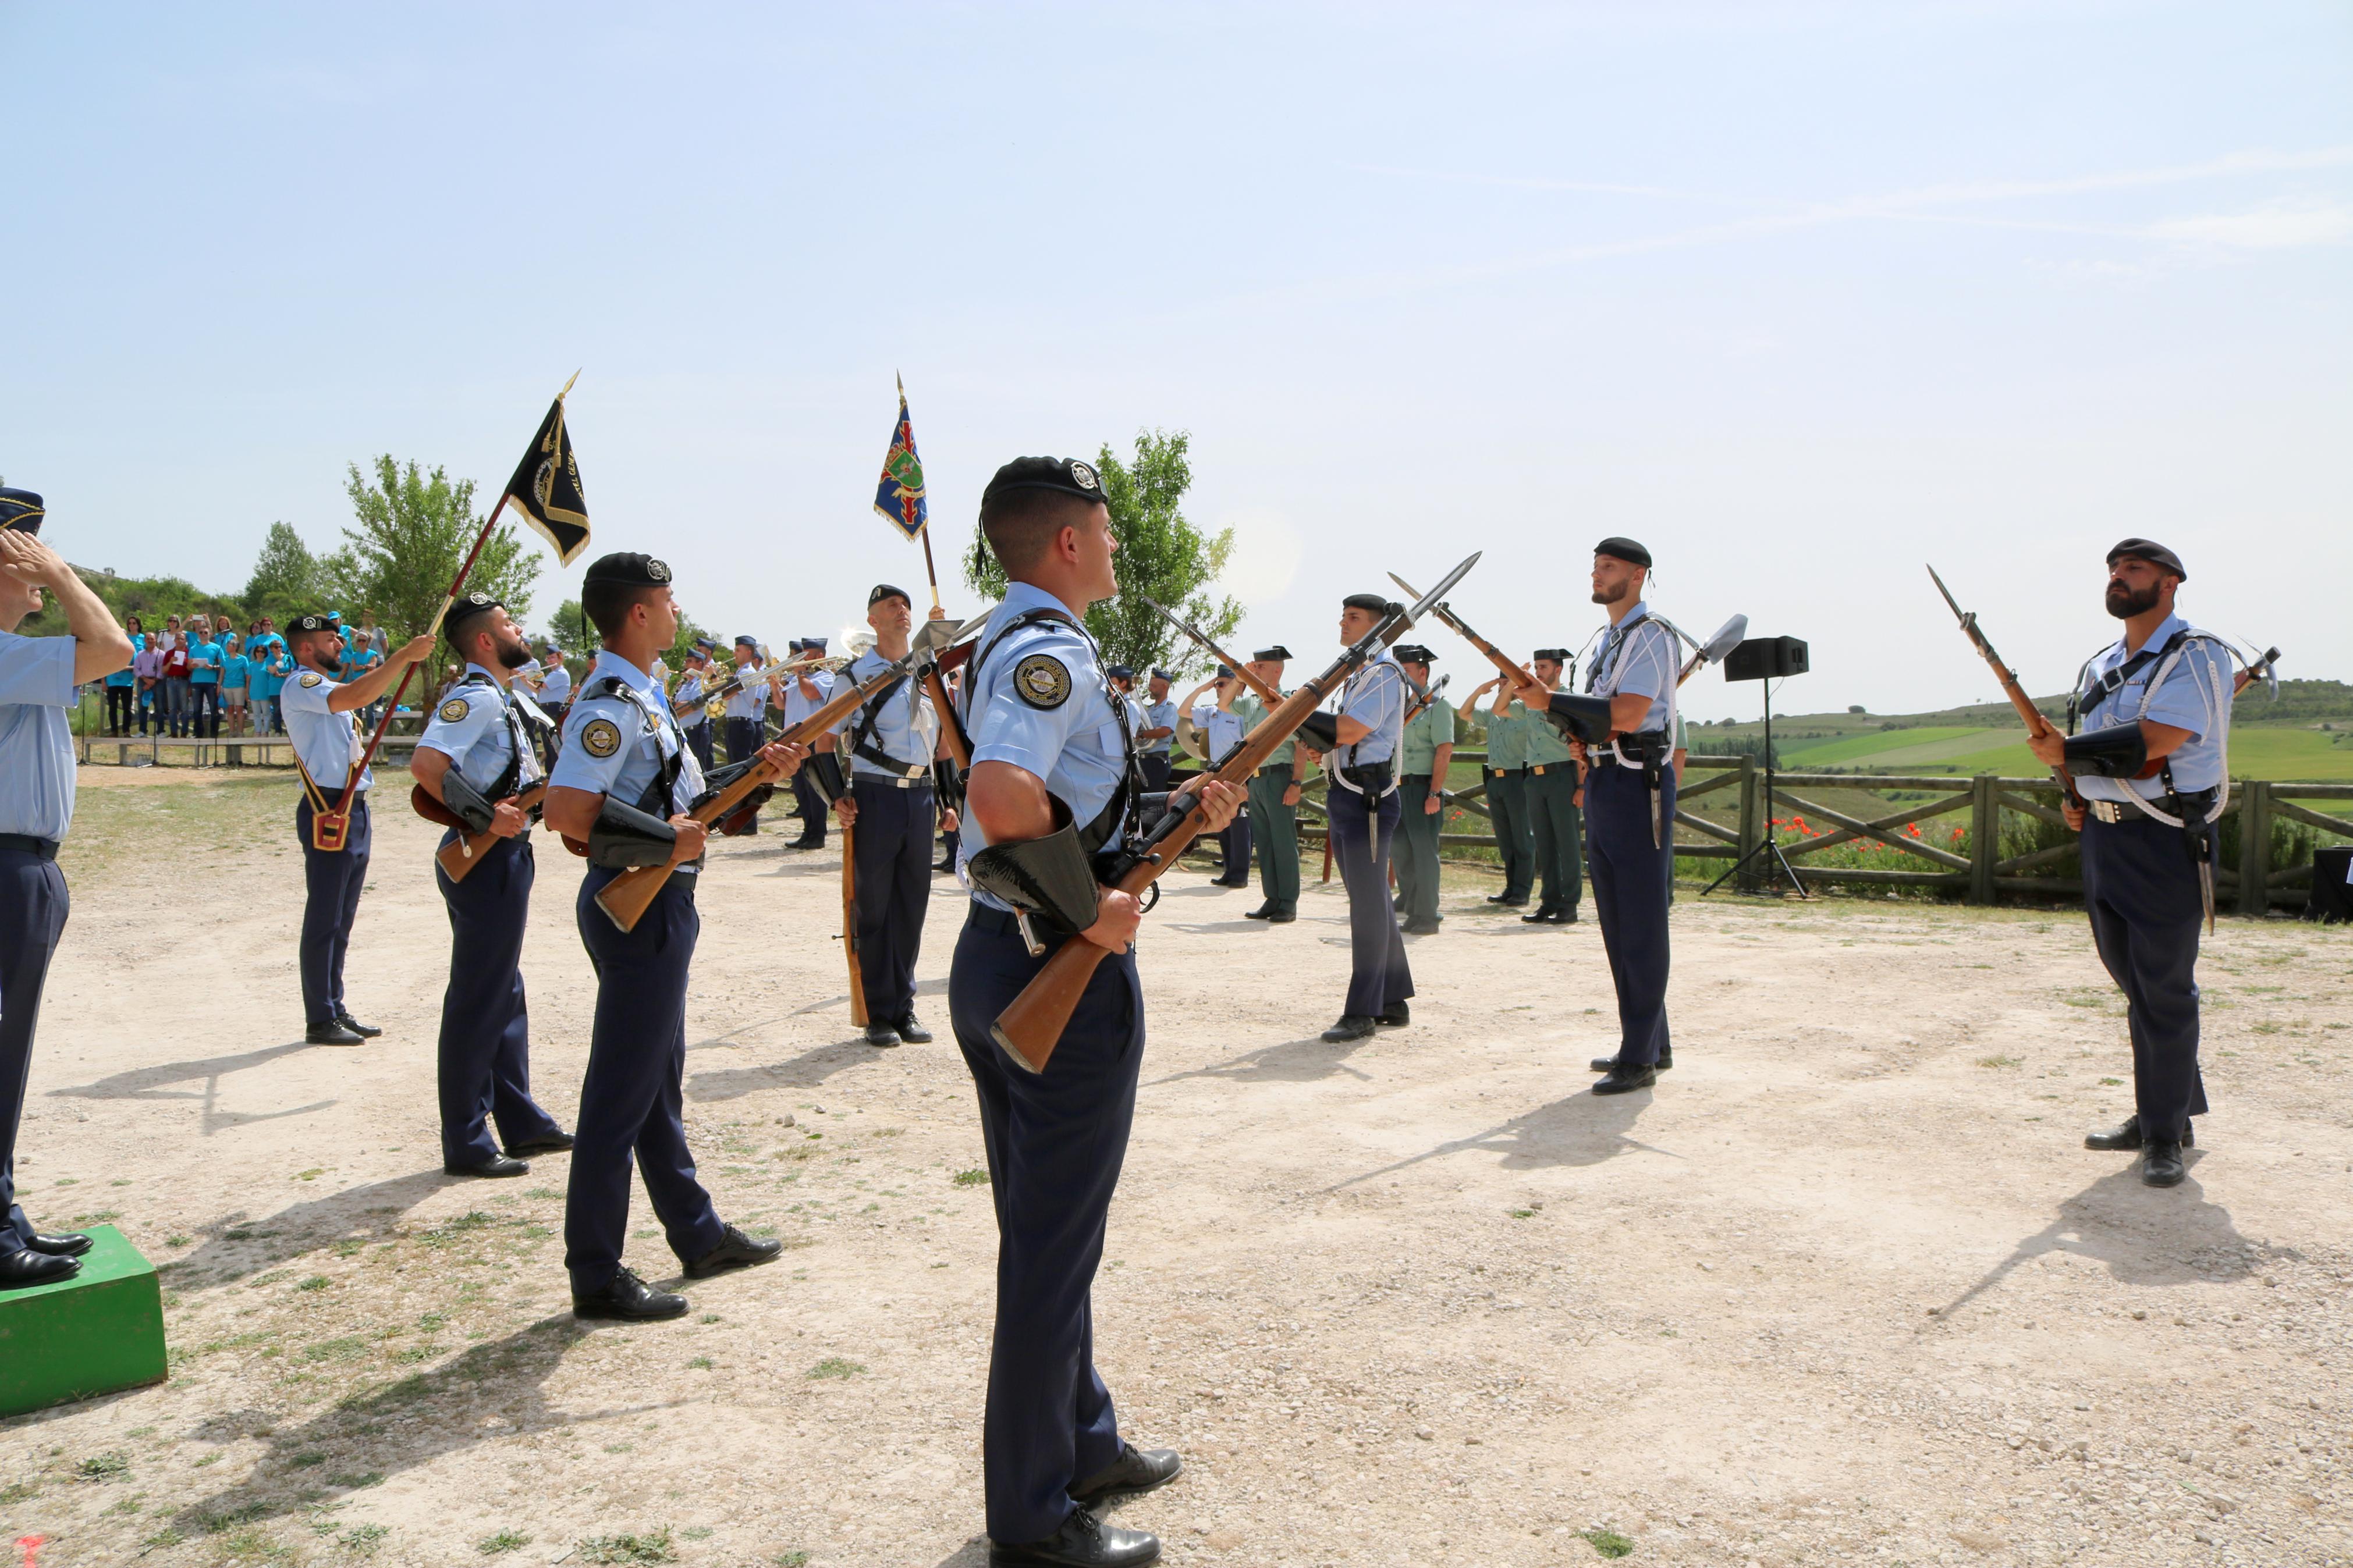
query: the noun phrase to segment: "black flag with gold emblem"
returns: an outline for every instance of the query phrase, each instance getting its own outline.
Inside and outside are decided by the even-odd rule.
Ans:
[[[558,395],[505,489],[506,499],[525,513],[529,523],[554,546],[560,563],[568,565],[587,547],[590,527],[575,459],[565,424],[565,399]]]

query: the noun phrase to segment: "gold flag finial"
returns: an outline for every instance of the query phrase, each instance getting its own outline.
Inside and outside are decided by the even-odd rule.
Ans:
[[[576,382],[581,371],[576,368],[575,373],[563,390],[558,395],[558,402],[563,401]]]

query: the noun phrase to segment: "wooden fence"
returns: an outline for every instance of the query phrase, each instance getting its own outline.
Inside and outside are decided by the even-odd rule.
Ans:
[[[2006,839],[2016,845],[2021,818],[2066,831],[2058,806],[2061,787],[2051,778],[1916,776],[1780,772],[1768,802],[1763,767],[1755,758],[1692,756],[1678,795],[1677,858],[1736,862],[1762,846],[1769,823],[1803,819],[1815,833],[1793,840],[1777,832],[1784,857],[1808,880],[1957,892],[1968,903],[1992,904],[2004,895],[2080,900],[2081,879],[2053,871],[2076,852],[2073,837],[2003,853]],[[2238,854],[2217,868],[2218,906],[2257,916],[2274,907],[2302,907],[2311,885],[2311,864],[2276,870],[2271,867],[2273,827],[2285,822],[2353,840],[2353,819],[2329,815],[2297,802],[2353,801],[2353,784],[2236,781],[2219,829],[2236,824]],[[1827,805],[1818,796],[1823,792],[1927,794],[1925,800],[1885,803],[1894,809],[1862,817]],[[1825,864],[1825,851],[1865,845],[1887,847],[1893,864],[1883,866]],[[1324,834],[1319,779],[1303,793],[1301,837],[1319,846]],[[1697,815],[1689,806],[1726,792],[1737,799],[1730,826]],[[1489,818],[1482,784],[1449,795],[1449,804]],[[1942,844],[1909,830],[1953,817],[1965,833]],[[1441,847],[1491,847],[1490,835],[1446,833]],[[1765,886],[1753,864],[1737,884],[1746,891]],[[1484,763],[1483,752],[1457,751],[1456,762]]]

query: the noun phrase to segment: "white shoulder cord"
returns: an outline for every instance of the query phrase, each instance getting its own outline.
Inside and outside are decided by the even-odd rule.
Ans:
[[[2219,820],[2230,800],[2231,782],[2228,768],[2228,694],[2222,690],[2224,663],[2210,657],[2205,663],[2206,677],[2198,690],[2207,708],[2209,730],[2220,722],[2222,775],[2215,805],[2204,821],[2211,823]],[[2158,687],[2182,659],[2191,643],[2205,642],[2229,647],[2220,639],[2193,628],[2181,644],[2148,675],[2135,719],[2136,723],[2145,718]],[[2184,821],[2163,811],[2127,784],[2127,793],[2133,795],[2139,808],[2152,818],[2170,826],[2184,827]]]
[[[1674,680],[1678,660],[1671,657],[1666,660],[1668,686],[1665,700],[1666,711],[1663,728],[1670,763],[1672,760],[1676,728],[1678,688]],[[1681,633],[1671,622],[1652,612],[1644,616],[1645,624],[1654,623],[1665,628],[1670,635],[1669,648],[1672,650]],[[1633,767],[1641,765],[1626,758],[1617,739],[1612,739],[1608,749],[1620,765]],[[1611,671],[1613,678],[1620,671],[1630,654],[1630,649],[1621,644]],[[1636,627],[1637,634],[1643,628]]]

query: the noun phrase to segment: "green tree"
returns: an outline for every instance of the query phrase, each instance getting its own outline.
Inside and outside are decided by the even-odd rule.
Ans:
[[[1237,599],[1212,591],[1232,551],[1232,530],[1206,536],[1185,519],[1180,505],[1190,482],[1187,432],[1139,431],[1131,460],[1124,463],[1106,443],[1095,459],[1119,547],[1114,561],[1122,595],[1086,611],[1086,626],[1103,648],[1107,661],[1134,668],[1207,668],[1209,662],[1144,602],[1144,595],[1167,605],[1221,643],[1240,623],[1245,608]],[[976,541],[965,574],[969,586],[990,597],[1002,597],[1008,579],[982,541]]]
[[[312,609],[319,596],[322,576],[321,563],[291,524],[281,521],[272,523],[242,595],[244,603],[255,614],[267,613],[279,619]]]
[[[329,590],[346,601],[335,606],[354,622],[363,609],[373,609],[396,641],[425,630],[439,610],[452,577],[480,529],[482,520],[475,511],[473,480],[450,481],[439,467],[426,474],[413,459],[404,467],[387,454],[374,459],[371,477],[351,464],[346,485],[357,522],[344,531],[345,545],[326,559],[322,574]],[[518,618],[526,613],[541,563],[512,524],[502,522],[489,537],[468,578],[468,585],[501,598]]]

